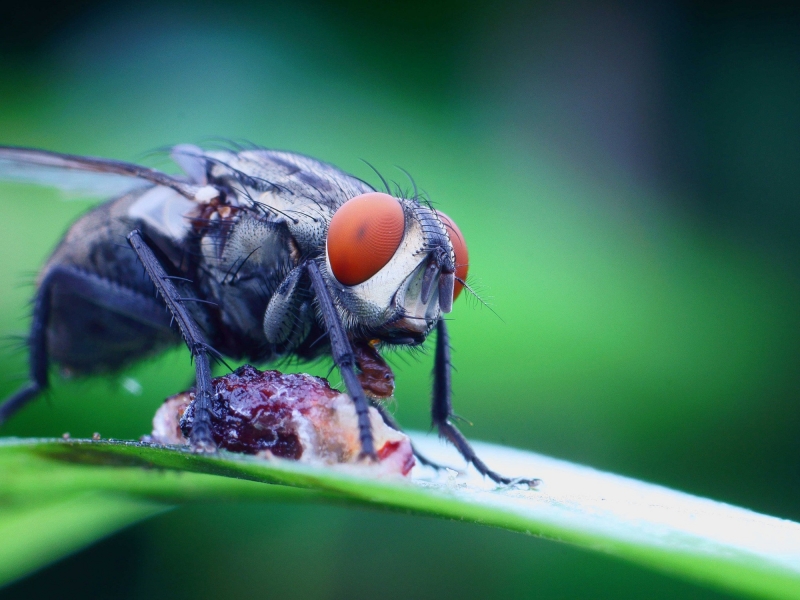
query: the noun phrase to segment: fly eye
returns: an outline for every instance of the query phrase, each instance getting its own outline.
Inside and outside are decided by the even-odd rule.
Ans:
[[[440,211],[436,211],[439,217],[444,225],[454,250],[455,260],[455,274],[456,280],[454,284],[453,301],[458,297],[464,286],[462,281],[466,281],[469,265],[469,258],[466,244],[463,236],[460,230],[452,219]]]
[[[393,256],[400,244],[404,233],[405,221],[403,209],[399,201],[388,194],[372,192],[354,197],[343,204],[334,214],[329,225],[327,240],[327,253],[334,276],[340,283],[350,286],[362,283],[370,278],[383,268]]]

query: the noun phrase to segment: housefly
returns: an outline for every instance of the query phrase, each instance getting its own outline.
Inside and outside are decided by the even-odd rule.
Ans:
[[[299,154],[253,147],[208,151],[192,145],[178,145],[170,153],[185,175],[177,176],[126,162],[13,147],[0,147],[0,179],[21,180],[114,197],[85,214],[71,226],[39,274],[29,337],[30,381],[0,405],[0,424],[47,387],[50,362],[77,376],[112,371],[184,341],[191,353],[197,373],[192,423],[181,423],[195,450],[214,451],[210,424],[212,403],[211,360],[226,356],[263,364],[289,355],[304,360],[330,353],[356,409],[362,454],[376,457],[368,412],[370,404],[378,408],[389,426],[399,428],[378,400],[393,395],[394,376],[378,350],[389,346],[418,346],[436,329],[432,403],[432,423],[480,473],[501,484],[516,481],[488,469],[452,422],[450,346],[445,319],[467,279],[468,258],[463,236],[453,221],[418,198],[383,192],[327,163]]]

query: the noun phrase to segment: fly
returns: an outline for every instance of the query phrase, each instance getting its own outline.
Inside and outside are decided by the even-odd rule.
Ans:
[[[29,382],[0,405],[0,424],[49,386],[48,371],[52,362],[79,376],[113,371],[184,341],[192,355],[197,376],[192,423],[181,423],[195,450],[214,451],[210,412],[212,404],[211,360],[226,356],[259,364],[290,356],[308,360],[330,353],[356,408],[362,455],[376,457],[367,408],[375,405],[389,426],[400,429],[379,401],[394,394],[393,373],[378,351],[385,346],[418,346],[436,329],[432,414],[433,424],[479,472],[498,483],[527,482],[502,476],[486,466],[452,422],[450,344],[444,318],[465,285],[469,260],[463,236],[453,221],[417,198],[394,197],[328,164],[303,155],[257,148],[207,151],[192,145],[174,146],[170,155],[186,175],[176,176],[126,162],[0,146],[0,178],[33,182],[114,197],[75,221],[39,274],[29,337]],[[417,454],[422,463],[436,466]]]

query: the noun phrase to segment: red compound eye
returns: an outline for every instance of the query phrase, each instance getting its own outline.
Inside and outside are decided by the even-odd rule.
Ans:
[[[343,204],[335,213],[329,225],[327,241],[327,251],[333,274],[340,283],[350,286],[362,283],[370,278],[383,268],[390,260],[399,246],[403,237],[405,222],[402,206],[398,200],[387,194],[375,192],[371,192],[354,197]]]
[[[464,286],[459,280],[466,281],[469,265],[469,259],[467,247],[463,236],[460,230],[452,219],[440,211],[436,211],[441,220],[444,225],[454,249],[456,270],[455,271],[456,280],[454,286],[453,301],[458,297]]]

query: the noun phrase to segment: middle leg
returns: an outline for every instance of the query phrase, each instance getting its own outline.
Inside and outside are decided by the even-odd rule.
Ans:
[[[196,373],[195,412],[190,438],[191,445],[198,451],[214,451],[216,447],[212,437],[211,416],[213,394],[212,377],[209,356],[212,350],[194,319],[186,308],[176,288],[155,255],[142,236],[139,230],[133,230],[128,237],[128,241],[141,261],[148,275],[166,304],[169,311],[177,324],[194,360]]]

